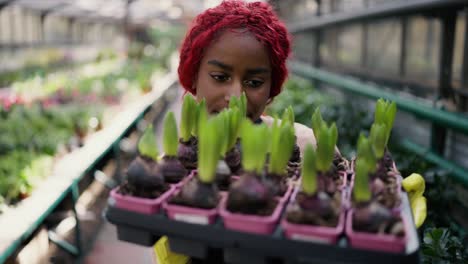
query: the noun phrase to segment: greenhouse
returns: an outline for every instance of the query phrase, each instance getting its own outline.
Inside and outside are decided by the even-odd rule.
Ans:
[[[468,0],[39,0],[0,0],[0,263],[359,263],[468,263]]]

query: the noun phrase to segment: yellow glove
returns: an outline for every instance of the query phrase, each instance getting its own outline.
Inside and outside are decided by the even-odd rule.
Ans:
[[[402,182],[403,188],[408,192],[410,203],[412,210],[414,221],[417,228],[419,228],[424,222],[426,218],[427,214],[427,203],[426,199],[423,195],[425,190],[425,180],[421,175],[416,173],[412,173],[411,175],[405,178]]]
[[[153,247],[157,262],[155,263],[162,264],[184,264],[188,263],[189,259],[190,258],[184,255],[174,253],[170,250],[167,236],[163,236],[157,241]]]

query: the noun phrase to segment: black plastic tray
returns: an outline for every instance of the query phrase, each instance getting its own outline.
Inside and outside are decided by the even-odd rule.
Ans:
[[[416,230],[413,226],[408,235],[406,251],[400,254],[357,249],[349,247],[347,239],[343,236],[336,245],[330,245],[286,239],[279,224],[272,235],[258,235],[225,229],[221,218],[218,218],[214,225],[201,225],[171,220],[163,213],[152,215],[147,215],[120,209],[112,206],[111,200],[105,212],[106,219],[117,226],[118,239],[146,246],[152,246],[163,234],[168,236],[171,250],[178,253],[205,260],[203,263],[335,263],[420,263],[419,242]],[[403,216],[412,222],[412,217],[407,196],[404,192],[402,196],[403,206]]]

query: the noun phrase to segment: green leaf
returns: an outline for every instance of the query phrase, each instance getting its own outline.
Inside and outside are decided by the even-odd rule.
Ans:
[[[163,134],[163,145],[164,151],[166,156],[170,156],[174,157],[177,156],[178,142],[178,134],[176,121],[174,115],[175,114],[171,111],[172,112],[168,112],[166,116],[164,121]]]
[[[373,173],[374,172],[376,168],[376,164],[377,160],[374,153],[370,140],[368,139],[361,133],[358,140],[357,152],[357,156],[361,161],[366,163],[371,173]]]
[[[380,98],[377,102],[375,108],[374,119],[374,123],[381,124],[385,124],[385,117],[386,113],[387,103],[384,99]]]
[[[180,127],[181,137],[183,141],[187,142],[190,138],[196,119],[196,104],[197,104],[195,100],[192,96],[188,94],[184,96],[183,106],[182,104],[181,118]]]
[[[271,136],[270,153],[269,172],[274,173],[280,175],[284,175],[290,157],[291,157],[294,147],[295,141],[294,132],[294,128],[289,124],[278,126],[276,118],[271,129]]]
[[[382,125],[382,124],[386,126],[385,133],[385,146],[387,146],[393,126],[396,115],[397,110],[396,105],[396,103],[394,102],[387,101],[381,98],[376,103],[374,118],[374,124],[378,124]]]
[[[222,127],[224,121],[218,116],[209,119],[204,119],[200,120],[199,127],[198,145],[199,149],[198,154],[198,173],[200,181],[206,183],[210,183],[214,182],[216,173],[216,169],[220,154],[223,142]]]
[[[195,119],[192,131],[192,133],[196,138],[198,135],[199,131],[199,127],[200,119],[203,118],[207,118],[208,116],[206,105],[206,101],[204,98],[196,105],[196,109],[194,112]]]
[[[385,146],[387,146],[393,126],[396,115],[397,110],[395,101],[394,103],[393,101],[388,107],[386,114],[386,124],[385,122],[386,128],[386,135]]]
[[[140,155],[150,158],[154,160],[157,160],[158,152],[158,150],[156,142],[155,132],[154,132],[152,124],[150,124],[145,130],[142,136],[139,141],[138,146],[138,148]]]
[[[359,157],[356,161],[355,170],[356,170],[355,175],[355,180],[353,192],[354,197],[357,202],[365,202],[370,200],[372,195],[369,186],[369,175],[370,169],[368,165],[365,160],[360,159]]]
[[[227,150],[228,150],[232,149],[235,145],[239,136],[240,129],[242,122],[245,117],[243,115],[242,117],[242,112],[236,107],[237,108],[232,108],[229,117],[229,137],[227,137],[228,141]]]
[[[312,128],[316,139],[317,141],[320,136],[320,131],[324,122],[321,115],[320,109],[321,108],[317,107],[312,116]]]
[[[229,104],[229,108],[240,108],[240,103],[241,105],[240,99],[239,97],[233,96],[230,99]]]
[[[231,136],[230,133],[231,133],[230,124],[231,109],[227,108],[229,109],[223,109],[216,117],[218,120],[219,124],[221,128],[220,128],[225,134],[223,137],[222,145],[220,155],[224,156],[227,151],[229,150],[228,147],[229,140]]]
[[[282,124],[291,124],[289,125],[294,126],[294,111],[292,107],[293,106],[289,106],[284,110],[282,118]]]
[[[196,122],[194,128],[193,134],[196,136],[200,135],[199,134],[200,129],[199,128],[200,124],[206,122],[208,119],[208,112],[206,106],[206,102],[204,98],[200,103],[197,108],[197,115]]]
[[[247,98],[245,92],[242,92],[240,99],[240,105],[239,110],[241,111],[241,115],[242,117],[246,117],[247,115]]]
[[[386,145],[386,125],[384,124],[376,124],[374,123],[371,128],[370,133],[370,142],[371,142],[374,153],[377,159],[379,159],[383,157]]]
[[[334,123],[328,128],[324,121],[320,130],[319,131],[320,136],[317,140],[317,167],[319,171],[324,172],[328,171],[332,164],[334,156],[334,152],[337,140],[338,134],[336,124]]]
[[[316,158],[316,154],[314,149],[311,144],[307,144],[304,151],[304,155],[302,163],[302,191],[309,195],[314,195],[317,190],[317,175]]]
[[[241,145],[243,152],[241,157],[243,166],[245,170],[255,172],[261,174],[263,167],[265,163],[266,155],[268,148],[268,129],[265,124],[256,125],[252,123],[249,119],[245,119],[242,124],[241,133]]]

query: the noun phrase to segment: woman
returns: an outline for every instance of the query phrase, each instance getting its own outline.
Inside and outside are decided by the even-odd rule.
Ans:
[[[239,96],[244,91],[246,95],[248,104],[247,109],[248,117],[256,122],[264,122],[271,125],[273,118],[262,115],[265,108],[281,91],[281,87],[287,76],[286,60],[290,53],[290,38],[286,28],[267,3],[260,2],[250,3],[234,0],[236,1],[227,1],[198,15],[183,42],[180,55],[180,62],[178,70],[180,82],[185,90],[195,95],[198,101],[205,97],[209,113],[216,113],[227,107],[232,96]],[[298,145],[302,151],[306,144],[310,142],[315,145],[315,138],[311,129],[296,122],[295,127]]]

